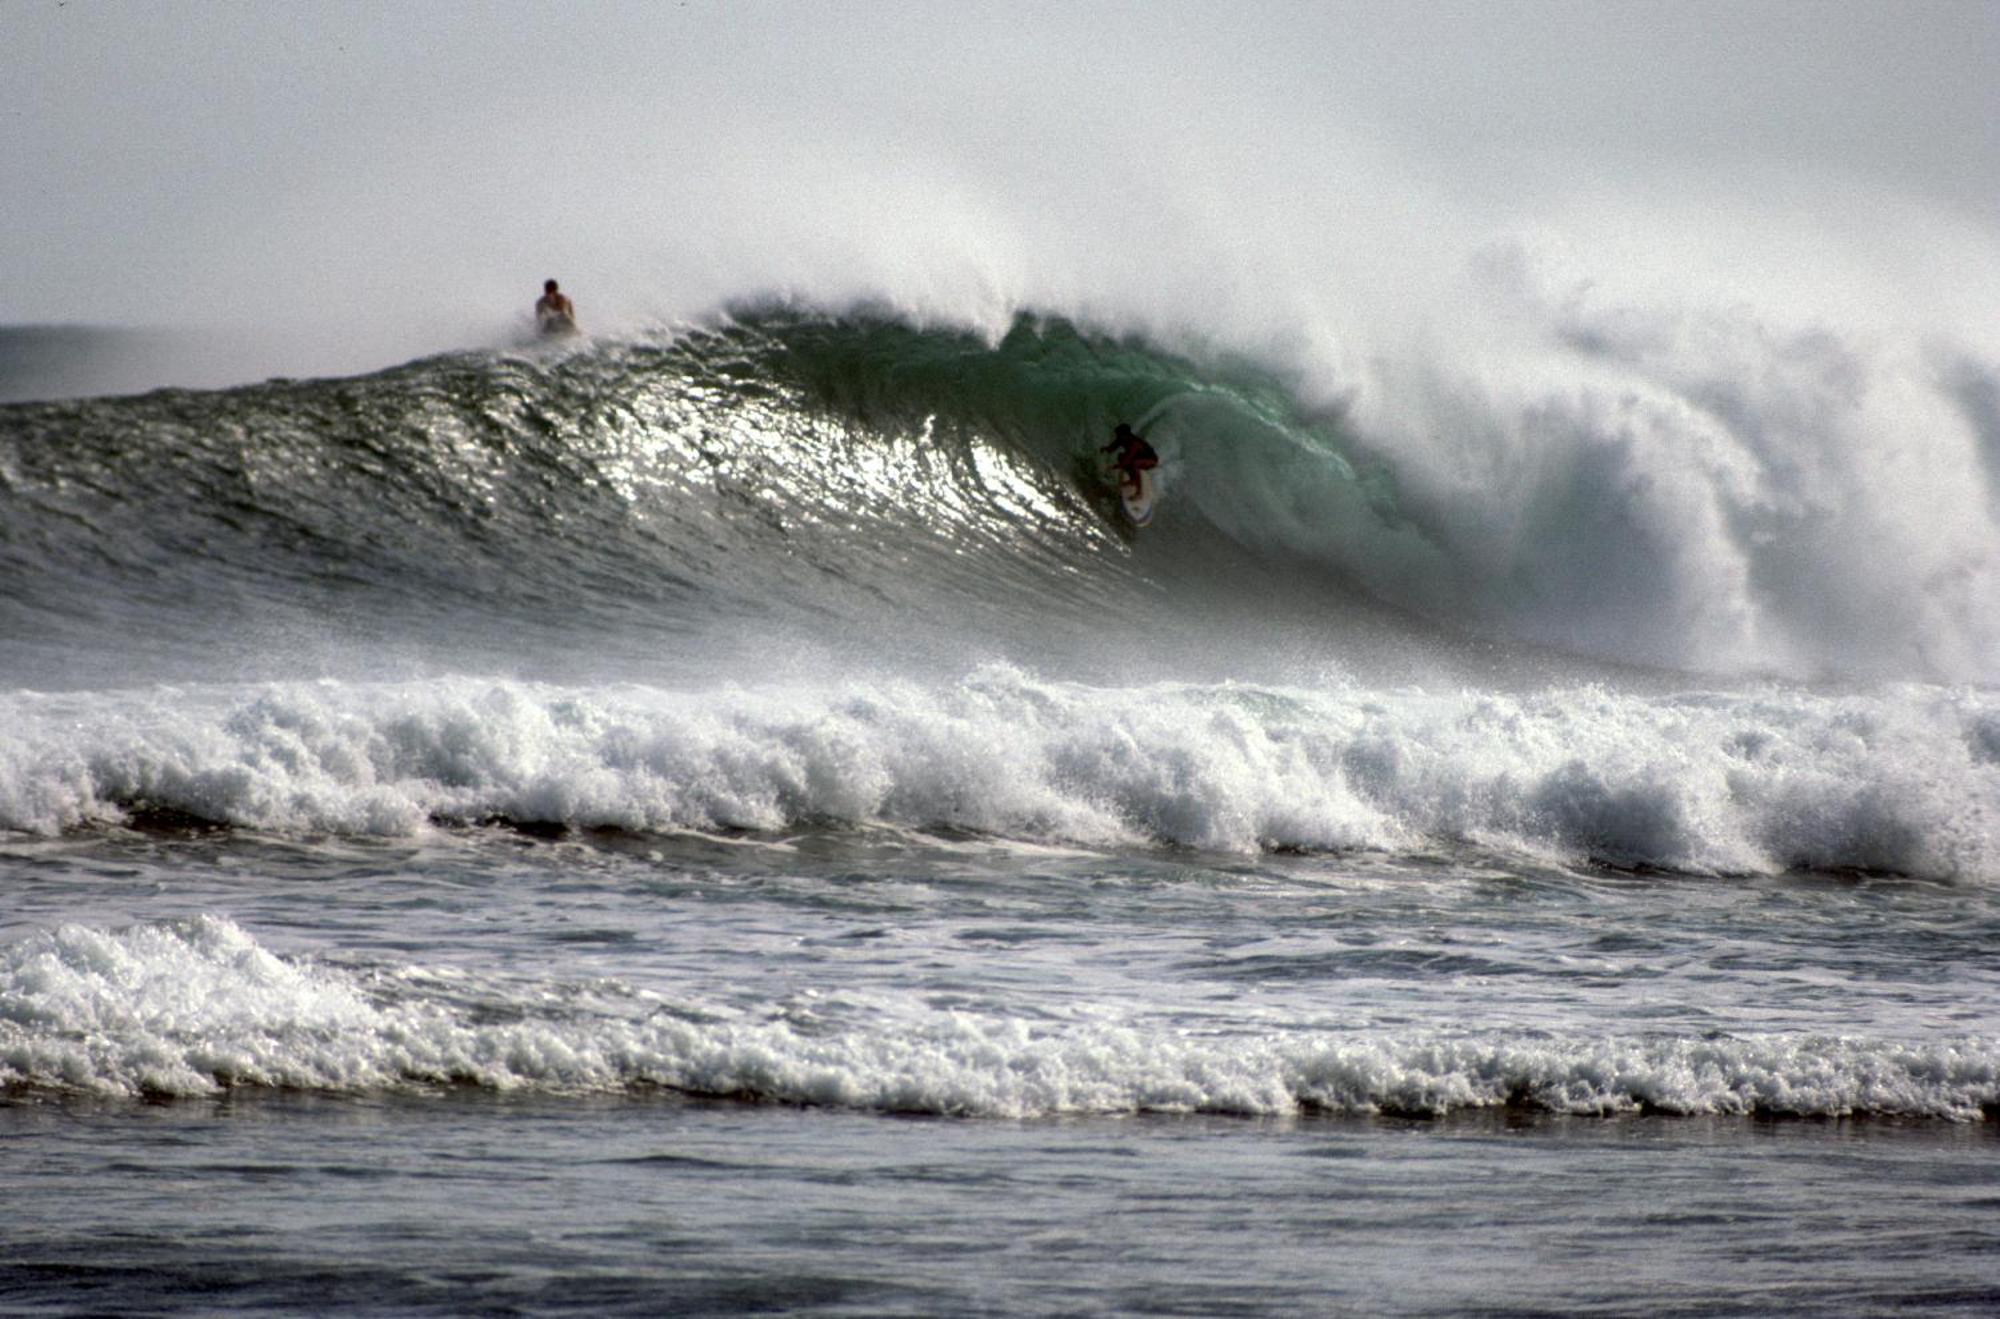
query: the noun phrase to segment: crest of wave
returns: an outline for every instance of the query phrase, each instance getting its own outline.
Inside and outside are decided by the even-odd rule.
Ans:
[[[1017,1117],[1080,1113],[1174,1112],[1287,1115],[1308,1111],[1430,1113],[1506,1105],[1569,1113],[1847,1114],[1861,1112],[1973,1120],[2000,1105],[2000,1052],[1978,1036],[1914,1043],[1774,1035],[1712,1040],[1527,1036],[1510,1033],[1320,1033],[1282,1039],[1251,1035],[1199,1037],[1115,1019],[1038,1023],[889,1002],[869,1005],[870,1028],[827,1032],[680,1002],[620,983],[536,987],[516,1003],[500,983],[414,968],[365,972],[277,956],[229,920],[211,917],[115,931],[68,925],[0,947],[0,1085],[117,1096],[189,1096],[245,1086],[350,1092],[449,1085],[568,1092],[663,1088],[689,1093],[900,1112]],[[487,1014],[470,1005],[490,1002],[510,1010]]]

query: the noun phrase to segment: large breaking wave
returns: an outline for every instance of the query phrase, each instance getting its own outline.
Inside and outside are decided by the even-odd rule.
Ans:
[[[363,378],[0,409],[0,612],[8,670],[38,676],[106,663],[102,638],[143,632],[154,658],[181,650],[174,676],[207,677],[218,653],[253,657],[355,639],[379,659],[387,643],[565,651],[585,636],[603,655],[659,656],[670,640],[893,634],[902,650],[976,637],[984,653],[1039,660],[1122,621],[1149,636],[1226,632],[1241,652],[1308,615],[1320,635],[1401,618],[1425,641],[1478,636],[1682,672],[2000,680],[2000,441],[1992,430],[2000,373],[1971,357],[1772,326],[1747,315],[1640,315],[1575,296],[1552,308],[1542,355],[1525,365],[1380,357],[1327,379],[1025,316],[998,338],[881,315],[764,310],[656,341],[604,342],[568,352],[455,354]],[[1164,513],[1135,544],[1112,516],[1094,449],[1116,419],[1140,421],[1163,453]]]

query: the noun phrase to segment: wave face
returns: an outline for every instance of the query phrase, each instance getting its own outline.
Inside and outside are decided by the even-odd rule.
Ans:
[[[209,677],[224,654],[250,665],[279,652],[279,671],[352,643],[380,664],[385,648],[404,642],[451,656],[594,650],[658,661],[693,638],[800,631],[819,635],[889,626],[920,642],[922,616],[949,598],[959,627],[987,636],[1025,633],[1027,620],[1099,610],[1108,527],[1017,431],[1084,437],[1097,429],[1079,399],[1030,400],[1025,418],[894,391],[913,370],[948,379],[968,360],[1004,375],[1032,372],[1033,349],[993,354],[966,337],[882,325],[775,318],[658,345],[617,344],[554,356],[480,354],[434,359],[366,378],[10,408],[0,413],[0,482],[4,482],[7,664],[11,672],[67,674],[110,639],[142,635],[160,671]]]
[[[1734,322],[1641,322],[1561,308],[1562,385],[1430,367],[1379,366],[1309,392],[1290,374],[1024,316],[999,340],[879,316],[760,311],[663,342],[601,343],[564,353],[451,355],[359,379],[0,408],[0,664],[42,686],[102,678],[326,671],[351,647],[379,668],[394,653],[571,656],[586,642],[597,664],[657,666],[715,652],[726,669],[782,651],[772,638],[1057,663],[1119,641],[1266,654],[1281,643],[1352,663],[1372,638],[1435,654],[1473,639],[1521,643],[1599,662],[1708,672],[2000,681],[2000,464],[1992,424],[2000,376],[1966,359],[1922,361]],[[1118,524],[1094,449],[1117,419],[1137,421],[1162,452],[1163,514],[1136,542]]]

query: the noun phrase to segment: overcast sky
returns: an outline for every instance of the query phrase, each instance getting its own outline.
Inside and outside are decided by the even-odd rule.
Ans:
[[[0,0],[0,322],[381,326],[384,350],[441,345],[521,313],[544,275],[559,275],[597,322],[692,314],[730,296],[778,286],[829,297],[875,292],[948,307],[975,297],[1104,305],[1154,280],[1212,302],[1219,269],[1266,300],[1349,257],[1351,279],[1398,265],[1396,247],[1449,252],[1459,236],[1563,218],[1612,240],[1617,215],[1722,208],[1818,226],[1853,204],[1856,229],[1901,231],[1915,247],[1946,233],[1988,255],[2000,245],[2000,4],[1991,0],[1747,3],[1022,4],[918,3],[205,3]]]

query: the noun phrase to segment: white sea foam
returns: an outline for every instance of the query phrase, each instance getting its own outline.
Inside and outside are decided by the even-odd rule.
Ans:
[[[1011,1117],[1144,1111],[1284,1115],[1308,1111],[1425,1113],[1514,1104],[1566,1113],[1607,1114],[1650,1109],[1683,1114],[1892,1114],[1972,1120],[2000,1105],[2000,1041],[1968,1036],[1912,1042],[1791,1035],[1694,1038],[1524,1036],[1510,1032],[1198,1035],[1137,1021],[1040,1022],[920,1008],[887,1011],[863,1027],[803,1029],[721,1008],[701,1014],[625,986],[542,988],[483,1022],[454,1002],[464,985],[415,969],[371,974],[276,956],[228,920],[206,918],[116,931],[70,926],[31,935],[0,949],[0,1084],[108,1095],[198,1095],[237,1085],[350,1092],[444,1084],[567,1092],[665,1087],[689,1093],[888,1111]]]
[[[1885,326],[1690,283],[1670,293],[1635,271],[1596,263],[1557,243],[1499,242],[1470,261],[1450,330],[1374,343],[1346,362],[1331,348],[1298,348],[1297,389],[1333,409],[1346,458],[1376,475],[1387,511],[1333,470],[1343,460],[1284,433],[1218,428],[1199,398],[1177,401],[1162,425],[1174,495],[1243,543],[1331,565],[1379,598],[1418,615],[1587,655],[1698,672],[2000,681],[2000,478],[1991,403],[2000,367],[1992,347],[1941,329]]]
[[[1789,689],[1647,697],[1588,686],[1529,695],[1171,685],[1112,691],[1038,679],[995,665],[955,683],[853,682],[832,687],[673,692],[636,687],[577,689],[465,678],[398,684],[306,684],[0,699],[0,828],[41,833],[122,821],[133,811],[167,811],[262,830],[395,835],[492,818],[641,831],[882,823],[1111,847],[1160,843],[1240,853],[1275,848],[1404,850],[1453,843],[1708,874],[1851,867],[1983,882],[2000,876],[2000,765],[1993,730],[2000,714],[1990,693],[1915,687],[1834,696]]]

